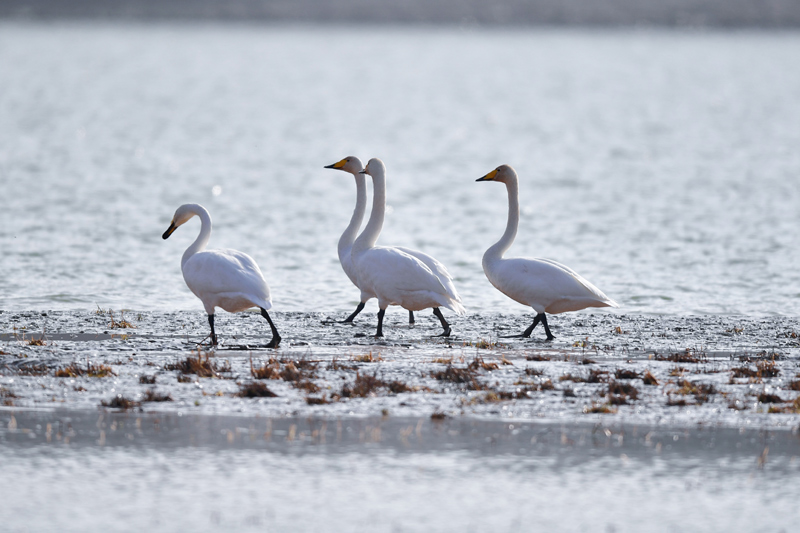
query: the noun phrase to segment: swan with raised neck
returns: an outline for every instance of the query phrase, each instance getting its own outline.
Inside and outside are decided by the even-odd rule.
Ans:
[[[486,250],[482,262],[485,274],[491,283],[500,291],[516,301],[532,308],[537,313],[531,326],[518,336],[529,337],[537,324],[542,322],[548,340],[554,339],[547,322],[546,313],[555,314],[583,309],[590,307],[617,307],[619,306],[588,281],[569,268],[554,261],[546,259],[514,258],[505,259],[504,255],[516,238],[520,218],[519,199],[519,180],[516,172],[510,165],[502,165],[475,181],[494,181],[506,184],[508,196],[508,217],[505,231],[500,239]]]
[[[378,298],[379,306],[377,336],[382,336],[382,326],[385,310],[390,305],[398,305],[412,312],[432,307],[443,328],[442,336],[448,336],[451,330],[439,307],[446,307],[459,314],[465,313],[452,282],[452,278],[441,263],[426,254],[405,248],[376,246],[384,222],[386,199],[386,187],[385,166],[380,159],[372,158],[362,172],[371,176],[373,180],[373,206],[368,223],[353,245],[351,253],[360,289]]]

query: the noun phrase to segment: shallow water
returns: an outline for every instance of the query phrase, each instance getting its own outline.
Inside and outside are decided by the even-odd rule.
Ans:
[[[184,284],[178,267],[182,250],[196,237],[197,222],[186,225],[165,242],[160,238],[178,204],[197,201],[209,208],[216,225],[210,246],[238,248],[254,256],[269,280],[277,310],[349,312],[358,296],[337,263],[336,240],[349,219],[355,195],[351,177],[321,168],[345,156],[380,157],[387,163],[390,211],[380,243],[418,247],[447,264],[469,311],[526,312],[488,285],[479,265],[482,253],[504,230],[506,202],[503,186],[473,181],[502,162],[514,165],[521,175],[523,219],[512,254],[554,258],[577,270],[623,306],[624,313],[794,315],[800,314],[800,250],[797,246],[800,158],[800,70],[794,67],[800,51],[800,33],[496,30],[80,24],[1,24],[0,69],[6,82],[0,96],[0,172],[4,198],[0,218],[0,309],[116,308],[202,310]]]
[[[440,422],[412,419],[280,419],[149,415],[56,411],[15,413],[0,412],[0,450],[4,458],[3,505],[0,516],[10,530],[75,531],[100,528],[112,531],[173,530],[176,523],[194,530],[287,531],[531,531],[642,531],[789,531],[798,520],[798,437],[792,433],[726,430],[659,431],[644,426],[521,424],[461,420]]]

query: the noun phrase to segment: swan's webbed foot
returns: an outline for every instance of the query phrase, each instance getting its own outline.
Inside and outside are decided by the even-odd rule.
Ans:
[[[332,321],[334,322],[327,321],[323,321],[324,324],[338,323],[343,324],[348,324],[353,325],[354,318],[363,310],[365,306],[365,302],[360,302],[354,312],[349,315],[346,319],[339,321]]]
[[[448,326],[442,333],[438,335],[434,335],[433,337],[435,338],[442,337],[450,337],[451,333],[451,330]]]
[[[502,336],[499,338],[529,338],[531,335],[535,327],[541,322],[545,330],[547,338],[546,339],[547,341],[551,341],[555,339],[550,330],[548,325],[545,313],[538,313],[534,318],[533,322],[523,333],[515,335]]]
[[[266,346],[266,348],[276,348],[280,345],[281,338],[278,334],[272,338],[272,339]]]
[[[415,323],[415,318],[413,312],[414,311],[409,310],[409,325],[414,325]]]

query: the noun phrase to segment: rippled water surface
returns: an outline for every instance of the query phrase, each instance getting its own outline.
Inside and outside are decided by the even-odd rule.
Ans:
[[[473,182],[500,163],[510,163],[520,172],[523,218],[513,254],[554,258],[574,268],[619,302],[626,313],[800,314],[800,209],[800,81],[798,33],[693,33],[359,28],[144,25],[27,25],[4,23],[0,27],[0,179],[3,195],[0,224],[0,309],[72,309],[99,306],[144,309],[202,309],[182,281],[179,258],[200,227],[196,221],[181,228],[166,243],[160,238],[178,204],[197,201],[209,208],[215,223],[211,247],[235,247],[254,256],[269,280],[276,308],[285,311],[350,311],[358,294],[338,265],[335,242],[349,220],[355,197],[352,177],[321,168],[349,154],[382,158],[387,165],[390,210],[380,243],[417,247],[440,259],[451,269],[468,310],[525,311],[489,286],[480,267],[481,254],[503,231],[507,205],[502,185]]]

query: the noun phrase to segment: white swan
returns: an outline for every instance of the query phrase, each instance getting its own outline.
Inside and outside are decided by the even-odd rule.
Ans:
[[[363,165],[359,158],[351,155],[335,163],[324,167],[330,169],[342,170],[353,175],[355,180],[357,193],[356,204],[350,222],[340,238],[338,244],[338,254],[341,266],[353,284],[359,288],[356,274],[351,255],[351,250],[365,213],[367,200],[366,183],[365,175],[361,173]],[[426,263],[445,285],[452,288],[452,293],[456,294],[452,283],[452,279],[444,267],[433,258],[423,253],[405,248],[399,247],[397,248],[416,257]],[[374,296],[361,290],[360,302],[354,312],[341,322],[346,323],[352,323],[354,319],[363,309],[367,301]],[[409,324],[415,324],[413,311],[409,311]]]
[[[548,326],[545,313],[555,314],[583,309],[590,307],[620,307],[589,282],[569,268],[554,261],[543,259],[516,258],[504,259],[503,255],[513,243],[516,235],[519,221],[518,177],[514,169],[507,165],[502,165],[475,181],[498,181],[506,184],[509,204],[507,226],[505,232],[499,241],[488,249],[483,256],[483,269],[490,282],[500,291],[521,304],[532,307],[537,314],[531,326],[518,336],[529,337],[537,324],[542,321],[548,340],[554,339]]]
[[[441,336],[449,336],[451,330],[439,307],[445,307],[459,314],[464,314],[465,310],[452,282],[452,278],[444,266],[433,258],[420,252],[396,247],[376,247],[375,244],[381,232],[384,219],[386,198],[385,167],[381,160],[372,158],[362,172],[372,176],[374,185],[373,208],[367,225],[352,247],[351,254],[359,288],[365,293],[378,298],[379,308],[376,337],[383,337],[382,324],[386,308],[390,305],[398,305],[410,311],[417,311],[432,307],[434,315],[439,319],[444,330]]]
[[[353,156],[349,156],[333,164],[325,166],[324,168],[335,169],[351,173],[355,177],[357,195],[356,204],[350,222],[340,238],[338,244],[338,254],[341,266],[352,283],[359,288],[356,272],[351,256],[351,250],[357,234],[363,220],[366,208],[367,198],[365,178],[361,173],[363,166],[359,158]],[[367,301],[374,296],[362,290],[359,303],[355,311],[345,319],[342,323],[352,323],[354,319],[363,309]]]
[[[239,312],[254,307],[260,307],[262,316],[268,321],[273,337],[267,347],[274,348],[280,343],[281,337],[267,312],[272,306],[269,288],[258,266],[250,256],[235,250],[225,249],[204,251],[211,234],[211,219],[209,213],[203,206],[196,204],[184,204],[177,209],[169,227],[161,237],[166,240],[177,228],[197,215],[201,221],[201,229],[196,241],[183,253],[181,267],[185,282],[192,292],[203,302],[211,330],[211,345],[217,345],[214,323],[215,308],[219,307],[229,312]]]

